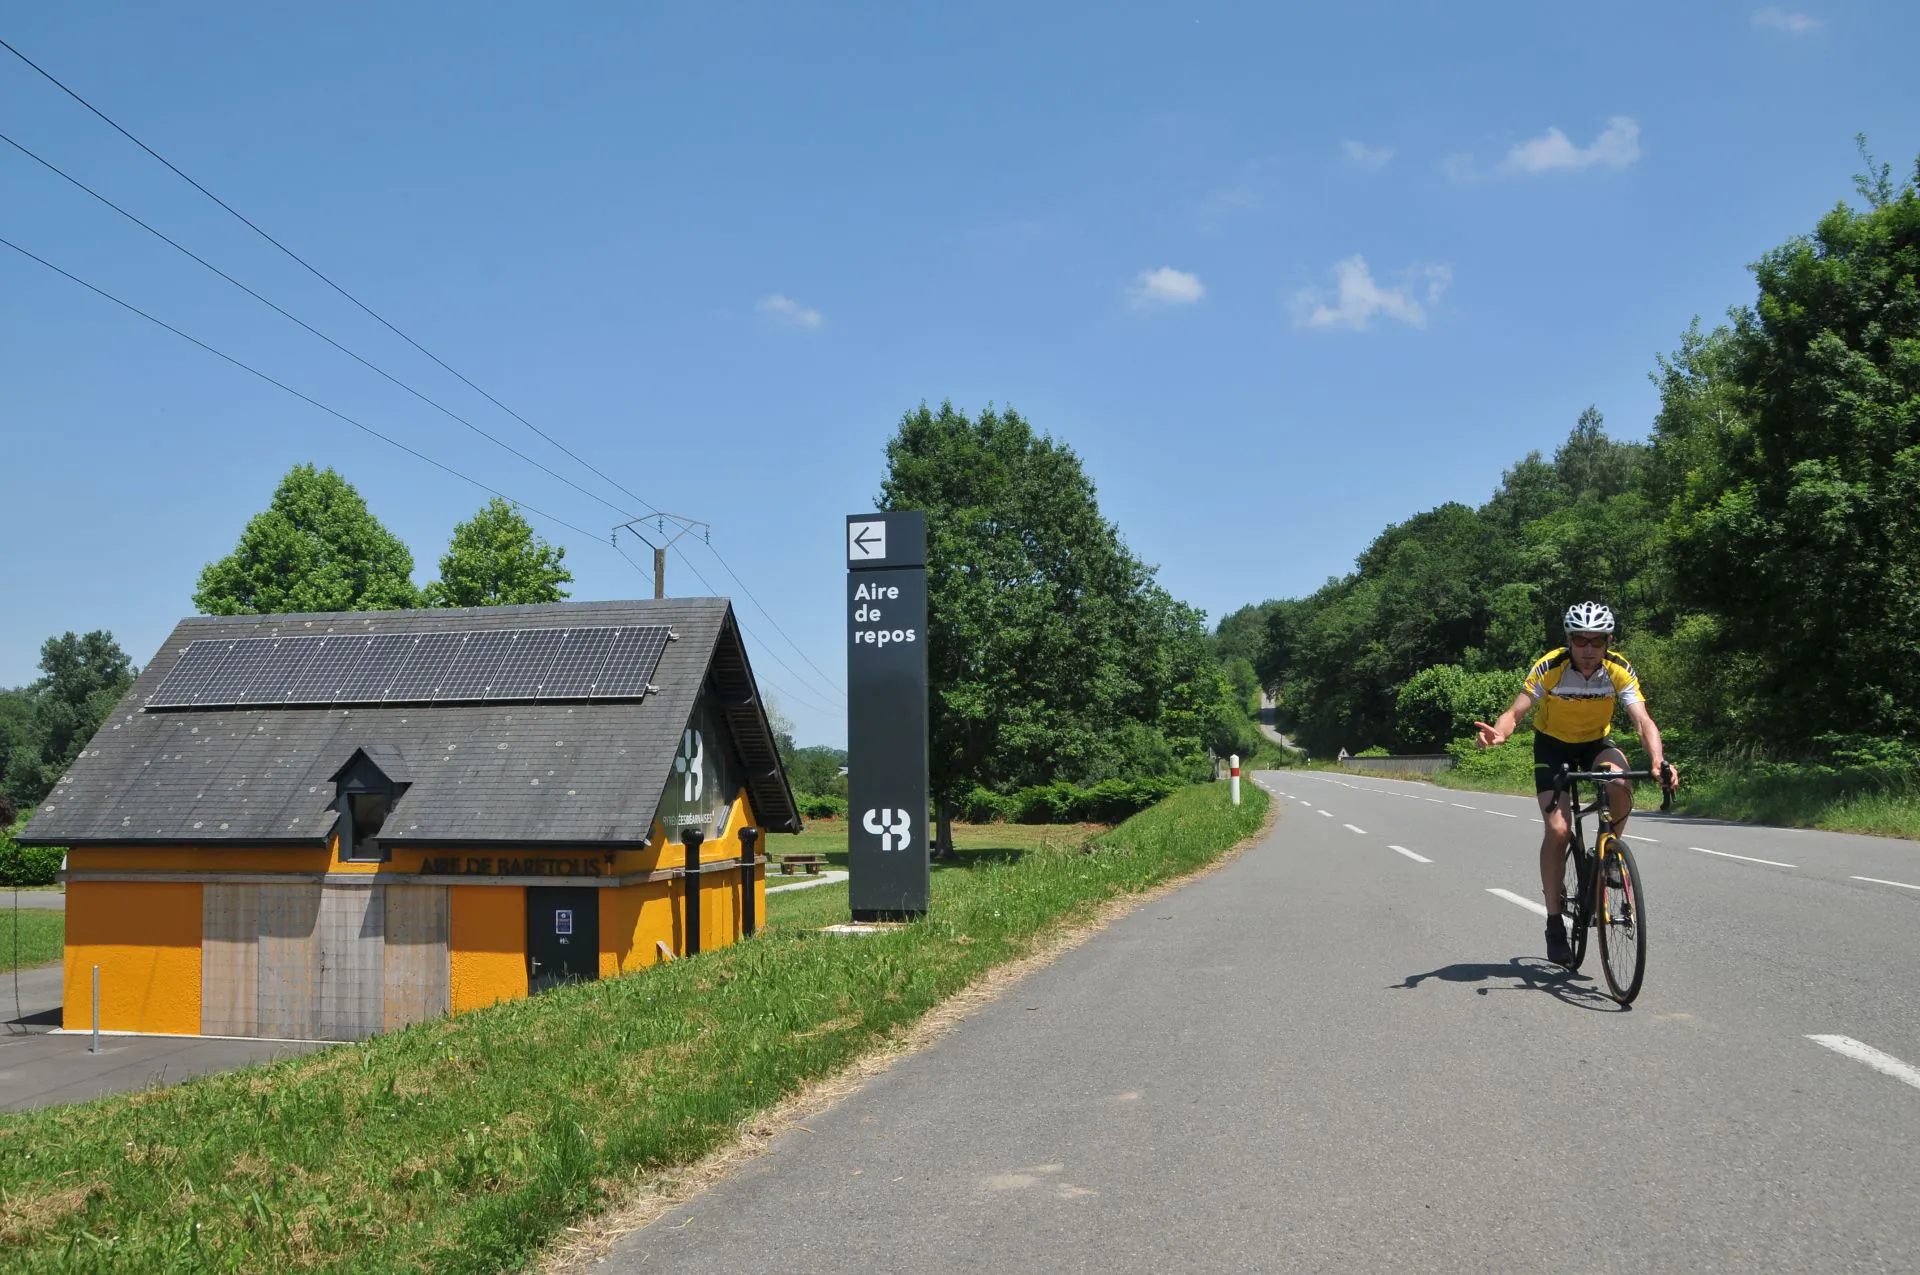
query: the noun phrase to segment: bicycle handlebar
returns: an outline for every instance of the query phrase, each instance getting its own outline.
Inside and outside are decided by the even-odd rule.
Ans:
[[[1673,801],[1673,788],[1668,786],[1666,775],[1652,770],[1596,771],[1573,772],[1565,768],[1555,774],[1555,792],[1563,790],[1569,781],[1578,780],[1601,782],[1624,779],[1629,780],[1657,779],[1661,781],[1663,790],[1662,811],[1671,811]],[[1671,771],[1671,766],[1665,766],[1662,771]]]

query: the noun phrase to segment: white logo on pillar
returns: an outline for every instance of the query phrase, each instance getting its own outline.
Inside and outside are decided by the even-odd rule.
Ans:
[[[881,851],[905,850],[911,841],[911,818],[905,809],[881,809],[866,811],[862,823],[868,832],[881,837]]]
[[[699,800],[703,790],[704,741],[700,732],[696,730],[687,730],[684,736],[681,750],[674,763],[675,772],[685,776],[683,787],[683,800],[689,803]]]

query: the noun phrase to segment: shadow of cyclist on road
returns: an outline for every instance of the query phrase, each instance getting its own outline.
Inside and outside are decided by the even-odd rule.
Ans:
[[[1507,963],[1459,963],[1408,976],[1402,983],[1389,985],[1389,989],[1415,989],[1428,980],[1465,984],[1484,983],[1491,985],[1474,988],[1476,994],[1484,996],[1495,990],[1521,990],[1544,991],[1570,1005],[1597,1010],[1618,1010],[1622,1008],[1583,975],[1572,973],[1541,958],[1514,957]]]

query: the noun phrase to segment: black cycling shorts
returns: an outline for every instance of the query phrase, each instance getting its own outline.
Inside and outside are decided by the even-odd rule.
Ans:
[[[1618,749],[1616,742],[1609,736],[1577,743],[1565,741],[1536,731],[1533,748],[1536,793],[1553,791],[1555,774],[1565,765],[1576,771],[1592,771],[1601,753]]]

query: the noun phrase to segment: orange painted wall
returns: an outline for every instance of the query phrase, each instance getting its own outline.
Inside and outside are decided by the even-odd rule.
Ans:
[[[100,1026],[102,1030],[194,1035],[201,1031],[202,889],[198,883],[152,883],[73,882],[67,886],[63,1027],[88,1030],[92,1025],[92,967],[100,966]]]
[[[450,1009],[457,1013],[528,994],[526,955],[526,901],[524,888],[495,886],[454,886],[449,888],[450,924]]]
[[[680,952],[679,904],[683,886],[677,881],[665,881],[602,891],[600,910],[601,941],[600,952],[600,977],[612,977],[649,966],[660,960],[656,942],[663,940],[676,955]]]

